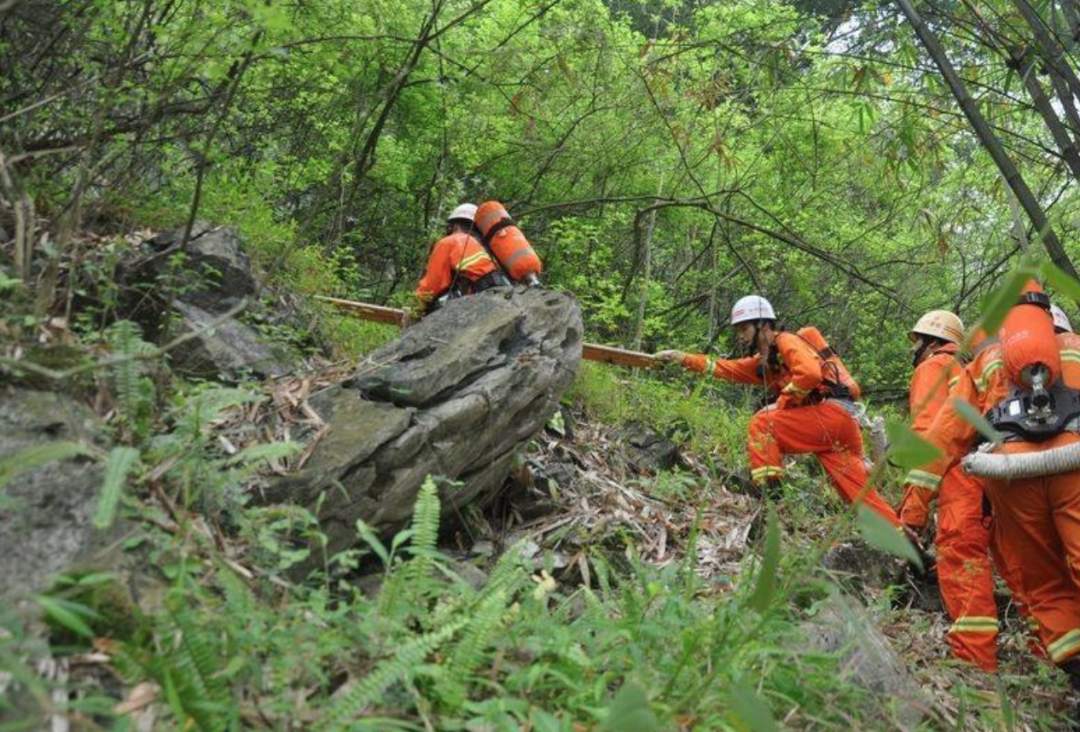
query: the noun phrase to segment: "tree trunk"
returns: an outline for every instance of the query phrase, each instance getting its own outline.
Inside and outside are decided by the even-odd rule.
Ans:
[[[1075,180],[1080,181],[1080,156],[1073,139],[1057,115],[1037,76],[1035,55],[1029,52],[1024,58],[1014,53],[1014,58],[1021,62],[1022,78],[1036,109],[1042,117]]]
[[[909,0],[896,0],[898,4],[945,80],[980,141],[989,153],[1039,234],[1052,261],[1060,268],[1074,278],[1079,277],[1047,219],[1044,211],[981,113],[947,57],[937,38],[925,23]]]
[[[1080,96],[1080,80],[1065,58],[1063,49],[1051,34],[1043,20],[1027,0],[1014,0],[1014,5],[1032,31],[1041,55],[1046,62],[1052,78],[1056,77],[1065,83],[1059,91],[1064,91],[1065,96],[1059,99],[1066,110],[1075,109],[1074,102],[1075,98]]]
[[[643,261],[643,270],[632,340],[632,350],[641,350],[643,334],[643,327],[648,300],[648,289],[652,274],[652,248],[651,244],[656,222],[657,211],[655,207],[649,214],[649,218],[644,238],[642,255]],[[656,195],[658,199],[662,195],[663,175],[660,175]]]

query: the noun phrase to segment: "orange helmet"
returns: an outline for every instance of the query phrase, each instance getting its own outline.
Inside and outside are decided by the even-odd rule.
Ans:
[[[477,208],[474,220],[477,227],[483,236],[488,236],[489,232],[500,222],[510,218],[509,214],[504,207],[499,201],[491,200],[483,203]]]

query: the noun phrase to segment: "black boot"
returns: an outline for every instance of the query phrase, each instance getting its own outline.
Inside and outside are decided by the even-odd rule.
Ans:
[[[783,496],[783,483],[781,479],[777,477],[768,477],[762,487],[764,497],[772,501],[779,501]]]

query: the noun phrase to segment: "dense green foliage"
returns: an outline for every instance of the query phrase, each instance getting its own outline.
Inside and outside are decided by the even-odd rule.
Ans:
[[[831,2],[655,2],[440,0],[431,4],[323,1],[296,5],[240,0],[225,2],[15,3],[0,19],[0,96],[5,102],[0,151],[8,162],[5,198],[43,216],[50,244],[33,243],[35,262],[64,255],[74,223],[180,223],[193,215],[239,225],[256,246],[260,265],[297,289],[399,303],[411,288],[444,215],[460,200],[498,197],[506,201],[546,259],[548,283],[575,292],[585,307],[590,333],[596,340],[725,350],[725,312],[737,295],[756,290],[772,298],[788,324],[818,323],[868,384],[898,386],[905,380],[904,330],[923,309],[946,305],[969,317],[1019,248],[1007,189],[893,7]],[[1025,29],[1008,2],[995,0],[974,20],[960,6],[942,5],[939,29],[983,109],[1072,250],[1076,189],[1043,119],[1019,95],[1021,82],[997,51],[1020,44]],[[62,285],[46,272],[45,290]]]

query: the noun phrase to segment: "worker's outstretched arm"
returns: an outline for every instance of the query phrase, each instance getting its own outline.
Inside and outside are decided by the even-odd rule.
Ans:
[[[443,294],[449,289],[452,282],[453,268],[451,261],[451,248],[449,240],[445,238],[435,244],[429,256],[425,271],[414,293],[418,304],[413,309],[414,315],[421,315],[425,312],[432,302]]]
[[[757,355],[739,359],[716,359],[703,354],[689,354],[674,350],[665,350],[654,355],[658,360],[678,363],[688,370],[710,375],[716,378],[737,383],[754,384],[759,384],[763,382],[763,377],[758,368],[761,362],[760,356]]]

